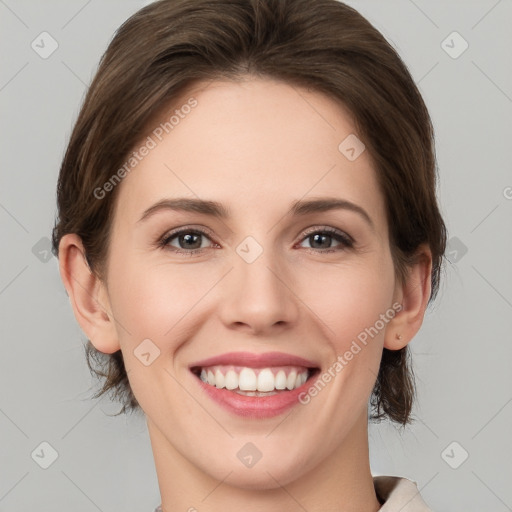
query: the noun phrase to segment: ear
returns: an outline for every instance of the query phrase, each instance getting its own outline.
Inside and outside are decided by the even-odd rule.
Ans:
[[[427,245],[422,244],[416,252],[416,261],[410,268],[404,283],[397,283],[395,290],[395,301],[403,306],[388,324],[386,329],[384,347],[390,350],[399,350],[408,344],[417,333],[423,322],[424,314],[427,307],[431,292],[432,253]]]
[[[96,274],[92,272],[85,258],[85,251],[80,237],[75,234],[66,234],[61,239],[59,245],[59,267],[61,278],[68,294],[73,310],[76,319],[85,334],[97,350],[104,353],[112,353],[120,349],[114,318],[112,314],[106,286]]]

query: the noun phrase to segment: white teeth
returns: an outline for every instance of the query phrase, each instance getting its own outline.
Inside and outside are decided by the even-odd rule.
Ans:
[[[274,375],[270,369],[264,369],[260,371],[257,379],[257,390],[261,392],[266,392],[275,390],[274,380],[275,381]]]
[[[235,371],[231,370],[230,370],[226,373],[225,378],[225,385],[226,389],[231,390],[238,388],[238,380],[239,382],[238,376]]]
[[[308,375],[308,370],[290,369],[264,368],[260,369],[244,368],[230,366],[220,367],[215,366],[205,369],[203,368],[200,373],[200,378],[203,382],[221,389],[233,390],[242,394],[250,396],[263,396],[273,394],[278,390],[292,390],[301,386],[306,382]]]
[[[281,369],[277,374],[275,378],[275,389],[279,390],[283,390],[286,388],[287,378],[285,372]]]
[[[221,371],[218,368],[215,373],[215,381],[214,386],[215,384],[217,388],[224,388],[225,386],[225,378]]]
[[[270,392],[250,391],[244,391],[236,390],[236,393],[241,395],[248,396],[269,396],[277,394],[275,391]]]
[[[238,386],[240,390],[249,391],[255,391],[257,388],[257,378],[255,373],[252,369],[248,368],[243,368],[239,375],[239,386]]]
[[[288,390],[290,390],[294,389],[296,382],[297,373],[295,371],[291,371],[289,375],[288,374],[287,382],[286,386]]]

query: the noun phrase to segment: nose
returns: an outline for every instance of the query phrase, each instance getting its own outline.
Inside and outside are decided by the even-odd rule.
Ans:
[[[282,260],[277,258],[270,250],[264,250],[256,260],[249,263],[234,253],[234,267],[224,281],[219,312],[221,319],[227,328],[240,330],[249,334],[266,336],[291,327],[296,324],[299,317],[299,300],[293,288],[291,273]]]

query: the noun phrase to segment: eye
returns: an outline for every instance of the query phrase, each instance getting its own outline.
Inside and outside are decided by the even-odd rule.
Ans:
[[[325,227],[321,229],[316,228],[307,232],[307,236],[301,240],[305,241],[309,241],[311,250],[322,253],[339,251],[353,247],[354,241],[350,236],[334,228],[329,227]],[[337,248],[332,248],[331,243],[334,241],[338,242]]]
[[[208,239],[211,243],[211,239],[205,231],[197,229],[193,229],[187,228],[188,229],[183,229],[166,234],[159,243],[160,247],[165,247],[177,253],[191,255],[201,252],[203,249],[208,247],[208,244],[204,245],[203,243],[204,239]]]
[[[160,247],[168,249],[176,253],[191,256],[201,252],[205,249],[214,245],[219,246],[212,241],[211,236],[209,232],[199,229],[183,228],[172,232],[165,234],[158,243]],[[306,236],[302,239],[302,243],[309,240],[310,247],[304,247],[316,253],[328,253],[341,251],[345,249],[353,247],[354,241],[350,236],[343,232],[329,226],[321,228],[314,228],[306,232]],[[332,241],[338,242],[334,249],[332,247]],[[202,243],[209,239],[210,244],[206,243]]]

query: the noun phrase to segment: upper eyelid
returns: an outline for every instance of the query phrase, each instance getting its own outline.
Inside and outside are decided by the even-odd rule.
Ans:
[[[167,231],[162,235],[161,239],[166,239],[181,234],[181,233],[192,232],[194,231],[214,237],[213,231],[203,226],[199,227],[193,225],[188,226],[184,226]]]
[[[345,231],[340,229],[329,226],[324,225],[324,226],[319,225],[317,226],[312,226],[302,231],[302,235],[308,235],[312,233],[322,232],[326,232],[330,234],[337,234],[348,238],[353,242],[355,241],[352,236]]]

